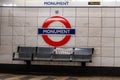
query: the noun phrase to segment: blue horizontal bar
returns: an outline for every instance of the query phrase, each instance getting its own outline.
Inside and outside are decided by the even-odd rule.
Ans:
[[[74,35],[75,33],[75,29],[47,29],[39,28],[38,30],[38,34],[69,34]]]

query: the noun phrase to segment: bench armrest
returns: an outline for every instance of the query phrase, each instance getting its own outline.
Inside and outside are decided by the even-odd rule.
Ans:
[[[34,57],[34,53],[32,53],[31,55],[31,59],[32,61]]]
[[[51,54],[51,60],[52,60],[54,55],[55,55],[55,50],[49,54]]]
[[[94,48],[92,48],[92,55],[94,52]]]
[[[13,52],[12,60],[13,59],[14,59],[15,56],[15,52]]]
[[[16,56],[17,52],[13,52],[12,60],[13,59],[14,61],[15,58],[15,54]]]

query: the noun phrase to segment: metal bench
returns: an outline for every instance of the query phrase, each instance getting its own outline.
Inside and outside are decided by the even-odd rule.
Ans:
[[[21,60],[25,61],[27,65],[30,65],[32,60],[33,60],[33,54],[37,53],[36,52],[36,47],[28,47],[18,46],[17,51],[18,52],[14,52],[13,55],[13,60]]]
[[[72,48],[66,47],[68,48],[62,47],[62,48],[46,47],[18,47],[17,53],[18,53],[18,57],[16,57],[17,54],[13,53],[13,60],[21,60],[25,61],[27,65],[30,65],[31,63],[31,61],[56,61],[71,62],[81,62],[82,66],[86,66],[86,62],[92,62],[92,56],[94,49],[95,48]]]
[[[86,66],[86,64],[84,63],[88,62],[92,62],[92,56],[94,49],[95,48],[76,48],[75,47],[74,52],[72,56],[72,61],[79,62],[81,62],[82,66]]]
[[[48,61],[52,60],[52,56],[54,53],[54,47],[37,47],[37,51],[34,56],[33,59],[35,61],[40,61],[38,60],[44,61]]]

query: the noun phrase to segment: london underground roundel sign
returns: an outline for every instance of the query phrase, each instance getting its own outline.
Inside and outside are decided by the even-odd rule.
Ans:
[[[60,16],[53,16],[49,18],[43,23],[42,28],[43,29],[39,28],[38,30],[38,34],[42,34],[42,36],[45,42],[50,45],[56,47],[57,47],[61,46],[65,44],[70,40],[71,36],[71,34],[75,34],[75,29],[71,29],[71,26],[67,19],[64,18]],[[48,28],[51,23],[55,22],[58,21],[62,23],[63,24],[65,24],[63,25],[67,28],[65,29],[54,29]],[[66,36],[60,41],[55,41],[51,40],[48,36],[50,34],[63,34]]]

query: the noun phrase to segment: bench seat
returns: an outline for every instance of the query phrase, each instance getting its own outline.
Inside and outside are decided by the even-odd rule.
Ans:
[[[31,61],[57,61],[72,62],[81,62],[85,67],[85,63],[88,62],[92,62],[92,57],[94,50],[94,48],[74,48],[66,47],[68,48],[61,47],[63,48],[46,47],[27,47],[19,46],[17,52],[18,53],[13,53],[13,60],[21,60],[26,62],[26,64],[30,65],[31,63]]]

